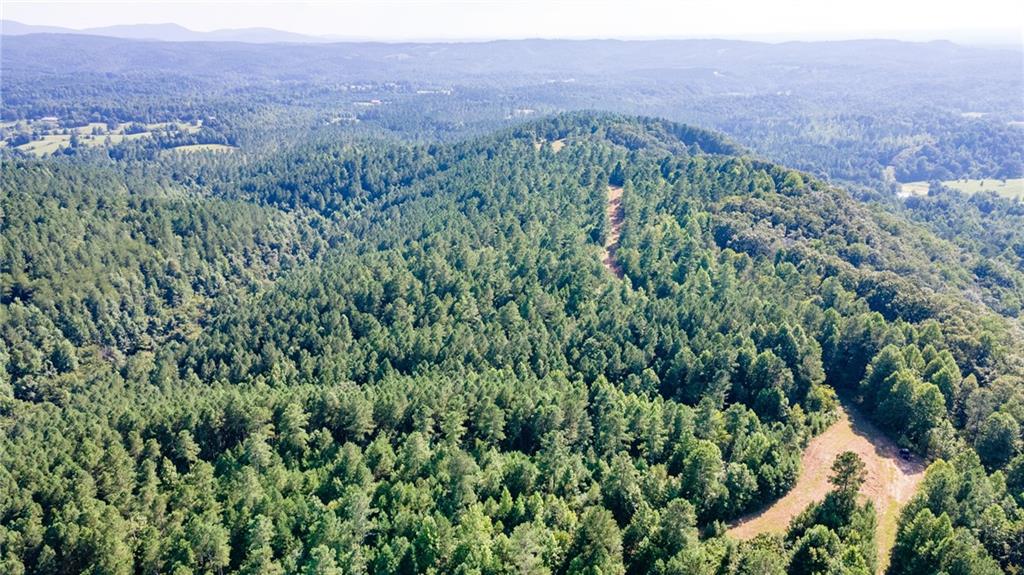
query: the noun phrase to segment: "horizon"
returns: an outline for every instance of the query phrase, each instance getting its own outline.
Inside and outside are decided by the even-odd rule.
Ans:
[[[772,44],[877,41],[916,43],[949,42],[962,45],[997,46],[1005,47],[1016,46],[1024,49],[1024,38],[1017,40],[1013,29],[970,29],[876,33],[852,34],[848,36],[834,37],[799,36],[766,34],[734,35],[622,36],[517,36],[487,37],[483,36],[409,37],[376,37],[352,35],[314,35],[287,29],[268,26],[231,27],[201,30],[170,21],[139,22],[75,28],[50,24],[36,24],[8,18],[2,18],[0,24],[12,23],[25,26],[45,28],[60,28],[59,32],[31,32],[36,33],[62,33],[104,36],[98,30],[126,29],[136,27],[172,27],[195,34],[210,34],[224,32],[255,31],[267,31],[303,37],[315,43],[367,42],[372,43],[480,43],[514,41],[610,41],[633,42],[684,41],[711,41],[715,40]],[[141,41],[160,40],[156,38],[127,38]]]
[[[946,40],[959,43],[1024,46],[1024,6],[1001,0],[980,0],[970,15],[918,0],[893,7],[880,0],[857,4],[822,7],[795,0],[769,10],[754,1],[736,0],[718,4],[697,0],[666,4],[653,0],[633,2],[562,0],[551,4],[536,0],[405,0],[283,3],[275,1],[243,2],[224,0],[201,4],[188,1],[168,2],[31,2],[15,0],[4,3],[2,21],[32,26],[57,27],[84,33],[96,28],[174,25],[199,34],[230,30],[264,29],[326,41],[426,42],[470,42],[543,39],[648,41],[659,40],[724,39],[777,43],[795,41],[894,40],[916,42]]]

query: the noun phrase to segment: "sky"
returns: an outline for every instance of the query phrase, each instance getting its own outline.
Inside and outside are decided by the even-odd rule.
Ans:
[[[29,24],[84,28],[119,24],[174,23],[200,31],[227,28],[268,27],[293,32],[358,39],[401,40],[457,40],[510,38],[699,38],[720,37],[771,40],[812,40],[878,37],[917,40],[946,39],[995,43],[1024,42],[1024,0],[510,0],[355,0],[291,2],[270,1],[192,0],[113,2],[28,0],[3,0],[0,4],[0,17]]]

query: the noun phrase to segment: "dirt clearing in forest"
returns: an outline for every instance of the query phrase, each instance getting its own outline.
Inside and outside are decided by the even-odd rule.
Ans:
[[[602,263],[612,274],[621,279],[623,275],[622,269],[616,257],[624,216],[622,201],[623,188],[619,186],[608,186],[607,197],[606,216],[608,220],[609,228],[602,254]]]
[[[534,149],[539,151],[544,145],[550,145],[554,152],[558,152],[566,146],[566,140],[563,138],[550,141],[536,141],[533,143]]]
[[[728,530],[729,534],[740,539],[748,539],[765,532],[784,533],[790,520],[812,503],[823,499],[832,487],[828,480],[834,460],[841,452],[854,451],[866,463],[867,478],[859,493],[874,503],[878,520],[877,533],[879,568],[883,569],[887,566],[889,553],[895,541],[899,511],[913,495],[924,474],[925,463],[915,455],[909,461],[900,458],[897,446],[852,408],[840,408],[840,418],[823,433],[811,440],[802,456],[800,477],[790,492],[767,508],[742,518]]]

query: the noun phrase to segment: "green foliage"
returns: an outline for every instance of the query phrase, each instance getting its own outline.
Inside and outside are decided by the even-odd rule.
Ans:
[[[795,544],[793,554],[788,572],[791,575],[823,575],[832,571],[832,566],[836,558],[840,555],[841,543],[837,535],[826,527],[818,525],[808,530]]]
[[[52,159],[5,164],[0,272],[0,567],[9,572],[282,573],[870,573],[876,565],[874,510],[855,501],[860,467],[845,454],[834,468],[836,490],[795,520],[787,536],[737,543],[721,535],[723,524],[784,494],[796,481],[801,446],[833,419],[837,390],[858,398],[885,429],[923,451],[964,457],[934,464],[900,527],[899,560],[910,572],[932,558],[956,569],[1018,568],[1021,515],[1019,436],[1021,389],[1015,348],[997,344],[1013,326],[977,306],[943,307],[955,294],[916,289],[934,273],[915,251],[932,237],[911,223],[873,212],[808,175],[745,157],[715,134],[656,120],[580,114],[559,117],[464,143],[428,146],[364,141],[271,152],[253,161]],[[607,273],[597,257],[604,188],[621,177],[625,188],[620,280]],[[556,137],[568,143],[558,153],[533,142]],[[955,270],[956,255],[934,255]]]
[[[1010,414],[999,412],[994,412],[987,417],[982,425],[975,442],[975,446],[983,462],[990,467],[1001,467],[1014,457],[1019,449],[1021,433],[1020,424]]]
[[[947,515],[934,516],[930,510],[924,508],[907,524],[902,527],[897,544],[893,551],[892,565],[886,572],[890,575],[907,575],[933,573],[937,571],[971,574],[996,574],[1001,572],[997,563],[987,555],[974,538],[967,532],[960,530],[955,532]]]
[[[1006,481],[1001,473],[987,475],[976,453],[967,450],[951,461],[938,460],[929,467],[917,495],[903,510],[900,521],[900,531],[889,571],[899,573],[914,573],[941,565],[950,565],[948,572],[981,573],[1019,571],[1023,566],[1019,543],[1024,535],[1024,522],[1019,504],[1020,497],[1007,490],[1016,488],[1015,483]]]
[[[859,490],[866,478],[866,467],[864,463],[856,453],[848,451],[839,455],[834,462],[831,469],[832,473],[828,479],[836,491],[845,495],[856,494]]]

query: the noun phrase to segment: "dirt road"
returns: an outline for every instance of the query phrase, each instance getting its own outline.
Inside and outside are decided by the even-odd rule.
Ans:
[[[619,186],[608,186],[607,197],[606,215],[609,225],[609,231],[603,248],[602,263],[612,274],[621,279],[623,275],[622,269],[616,258],[616,253],[619,243],[624,216],[622,205],[623,188]]]

